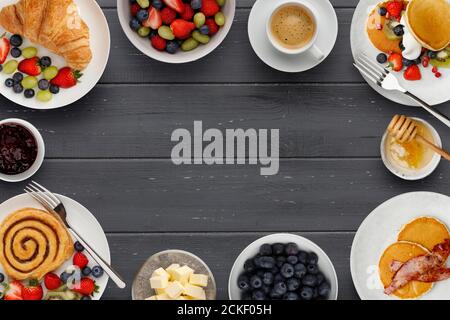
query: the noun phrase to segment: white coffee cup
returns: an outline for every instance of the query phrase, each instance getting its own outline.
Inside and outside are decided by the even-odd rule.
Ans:
[[[315,42],[316,42],[319,30],[318,25],[317,15],[314,8],[310,5],[300,0],[289,0],[284,2],[283,2],[273,8],[272,12],[269,16],[267,20],[266,27],[266,31],[268,39],[275,49],[285,54],[295,55],[307,52],[312,55],[315,59],[319,61],[324,58],[324,53],[316,46]],[[293,49],[287,48],[281,45],[272,33],[271,29],[271,25],[272,19],[277,12],[282,8],[288,6],[296,6],[300,7],[306,11],[310,16],[313,20],[316,27],[315,32],[309,43],[302,47]]]

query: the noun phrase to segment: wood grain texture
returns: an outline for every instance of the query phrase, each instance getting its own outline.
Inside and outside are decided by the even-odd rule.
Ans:
[[[228,279],[233,263],[242,250],[253,241],[267,234],[259,233],[242,233],[224,234],[220,233],[192,234],[187,233],[175,234],[167,234],[109,234],[108,238],[115,267],[124,275],[129,286],[124,290],[118,290],[110,280],[107,290],[102,298],[107,299],[131,299],[131,283],[135,274],[148,257],[159,251],[167,249],[179,249],[188,250],[197,255],[206,262],[214,274],[218,289],[217,299],[228,299]],[[303,236],[317,243],[329,256],[333,263],[338,275],[339,287],[339,299],[354,299],[358,297],[352,283],[349,267],[350,248],[354,235],[353,233],[299,233]]]
[[[424,180],[416,182],[403,181],[389,173],[379,159],[341,160],[308,160],[290,159],[281,161],[279,175],[267,177],[260,176],[258,167],[249,165],[199,166],[174,166],[170,160],[77,160],[48,160],[33,179],[54,190],[77,200],[91,210],[107,232],[238,232],[251,231],[259,232],[282,231],[355,231],[363,220],[373,209],[386,200],[401,193],[413,191],[430,191],[446,193],[450,190],[450,167],[443,163],[433,175]],[[5,185],[0,190],[0,198],[5,199],[22,192],[23,184]]]

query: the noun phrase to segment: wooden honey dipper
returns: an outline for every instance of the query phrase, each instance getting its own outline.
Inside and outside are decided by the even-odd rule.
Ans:
[[[450,154],[426,139],[418,133],[417,123],[412,119],[403,115],[395,115],[389,125],[388,130],[391,135],[401,143],[409,142],[415,139],[430,148],[437,153],[450,162]]]

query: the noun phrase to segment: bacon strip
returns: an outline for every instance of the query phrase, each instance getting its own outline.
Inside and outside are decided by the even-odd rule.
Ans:
[[[413,280],[415,280],[423,282],[434,282],[446,280],[450,278],[450,268],[437,268],[425,274],[421,275],[416,279]]]

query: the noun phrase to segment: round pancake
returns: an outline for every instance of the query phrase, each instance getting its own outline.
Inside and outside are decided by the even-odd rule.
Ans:
[[[398,39],[392,40],[387,38],[383,30],[379,30],[375,27],[379,24],[383,26],[386,19],[378,13],[379,6],[383,4],[382,2],[380,5],[376,6],[369,16],[367,21],[366,28],[366,32],[369,39],[375,48],[385,53],[392,52],[401,54],[400,43],[402,39]]]
[[[408,27],[412,33],[422,46],[433,51],[438,51],[447,47],[450,43],[450,3],[446,0],[412,0],[407,7],[406,14]]]
[[[427,249],[415,243],[402,241],[403,242],[397,242],[388,247],[384,252],[379,261],[379,273],[381,281],[386,288],[389,285],[396,273],[391,271],[390,266],[392,261],[396,261],[405,262],[415,257],[429,253]],[[433,283],[427,283],[415,281],[411,281],[405,286],[394,292],[394,295],[401,299],[415,299],[425,294],[433,287]]]
[[[431,251],[436,245],[442,243],[445,239],[449,239],[450,235],[446,225],[440,221],[435,218],[431,217],[420,217],[410,222],[403,227],[398,236],[398,241],[405,241],[417,243]]]

